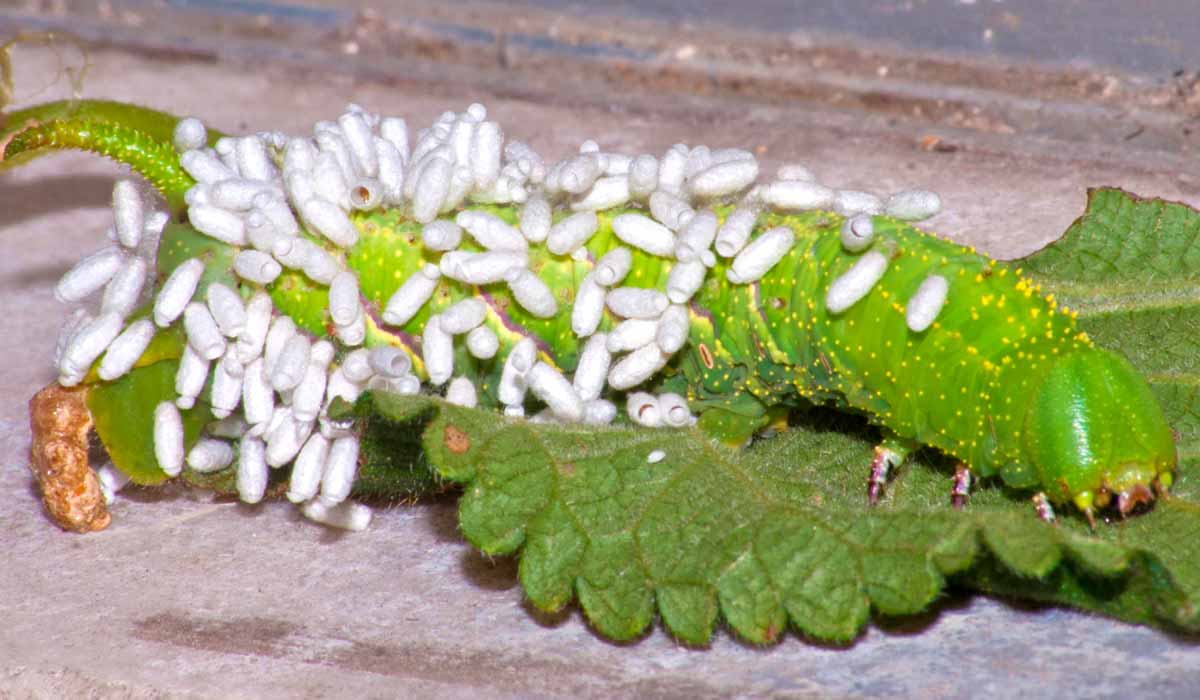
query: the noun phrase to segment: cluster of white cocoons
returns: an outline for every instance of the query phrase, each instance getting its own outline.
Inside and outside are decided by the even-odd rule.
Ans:
[[[413,360],[421,359],[428,384],[456,405],[477,406],[478,387],[454,367],[455,346],[462,345],[474,357],[503,363],[498,396],[508,416],[524,416],[529,395],[546,407],[530,420],[600,425],[614,421],[622,401],[629,419],[642,426],[682,427],[696,423],[684,396],[636,391],[688,344],[690,302],[719,258],[729,259],[727,282],[748,285],[762,278],[794,247],[795,235],[786,227],[758,231],[762,212],[832,209],[847,217],[841,240],[848,251],[867,251],[873,238],[872,215],[916,220],[936,214],[941,203],[932,192],[909,190],[883,199],[867,192],[826,188],[802,165],[784,165],[773,182],[758,185],[760,166],[751,151],[675,144],[661,156],[607,153],[591,140],[565,160],[548,165],[527,143],[509,141],[481,104],[462,113],[446,112],[412,139],[404,119],[377,116],[352,104],[336,121],[318,122],[309,137],[270,133],[221,138],[210,149],[204,125],[192,117],[180,121],[174,134],[181,165],[198,183],[186,193],[187,217],[195,229],[236,249],[233,265],[239,284],[202,283],[205,265],[198,257],[178,265],[160,286],[148,316],[127,320],[145,301],[164,213],[149,213],[136,186],[122,180],[114,191],[113,245],[89,256],[64,276],[55,291],[62,301],[77,302],[104,289],[98,309],[77,309],[62,332],[55,357],[63,386],[78,384],[99,358],[99,376],[110,381],[130,370],[159,329],[182,323],[187,341],[175,380],[176,398],[156,406],[153,440],[160,467],[172,477],[184,468],[210,473],[235,466],[238,494],[249,504],[263,499],[271,469],[292,465],[286,496],[314,521],[354,530],[368,527],[371,509],[347,500],[357,475],[359,444],[353,426],[330,419],[326,410],[337,397],[353,402],[367,388],[405,394],[423,391]],[[529,249],[536,244],[590,266],[576,293],[569,319],[582,347],[576,371],[568,377],[526,337],[502,352],[495,312],[482,292],[431,315],[420,334],[420,349],[387,345],[364,348],[369,313],[344,253],[359,241],[353,211],[397,207],[423,226],[422,244],[438,257],[401,282],[375,319],[383,326],[402,326],[414,318],[447,280],[474,287],[504,286],[522,310],[546,319],[560,313],[556,293],[529,266]],[[266,290],[288,268],[328,288],[330,338],[314,338],[275,308]],[[887,258],[869,250],[829,292],[830,310],[849,308],[882,276]],[[624,285],[636,250],[672,261],[662,289]],[[909,326],[929,326],[945,299],[945,280],[938,277],[923,285],[909,314]],[[185,455],[182,411],[193,407],[206,388],[215,420]],[[612,219],[613,233],[623,243],[592,262],[585,247],[599,227],[597,210],[635,208]],[[511,225],[471,204],[510,203],[520,207],[518,225]],[[100,479],[110,498],[128,479],[108,465]],[[720,224],[712,206],[733,203],[734,211]],[[482,252],[458,249],[469,238]]]

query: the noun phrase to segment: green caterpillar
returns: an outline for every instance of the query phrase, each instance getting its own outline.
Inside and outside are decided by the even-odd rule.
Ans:
[[[148,166],[177,171],[179,163],[198,184],[183,195],[166,191],[169,201],[186,203],[188,223],[168,226],[157,249],[157,297],[115,321],[104,313],[65,333],[59,365],[66,383],[85,379],[86,364],[119,376],[106,359],[138,323],[144,336],[152,316],[159,327],[156,338],[175,332],[182,314],[186,340],[173,396],[159,404],[154,426],[157,463],[167,475],[178,474],[186,455],[188,466],[211,471],[230,467],[237,452],[238,489],[249,502],[262,498],[267,464],[293,464],[289,496],[313,518],[351,527],[365,526],[365,516],[348,501],[358,455],[353,431],[328,419],[324,411],[334,397],[353,398],[363,388],[415,392],[420,386],[446,387],[452,401],[503,408],[512,415],[546,405],[539,418],[606,423],[623,397],[629,419],[644,424],[685,425],[693,416],[703,430],[727,443],[741,444],[799,402],[827,403],[864,414],[884,431],[867,483],[870,503],[879,500],[888,475],[918,445],[930,445],[960,461],[951,494],[960,508],[969,491],[971,477],[1000,476],[1008,485],[1036,491],[1040,515],[1052,518],[1051,504],[1074,503],[1090,521],[1113,501],[1124,515],[1170,488],[1176,457],[1171,431],[1145,382],[1124,358],[1093,346],[1071,315],[1012,268],[882,214],[883,202],[865,193],[832,191],[793,168],[769,186],[754,186],[759,167],[751,154],[676,146],[661,159],[604,154],[590,143],[579,155],[547,168],[525,144],[503,144],[503,134],[478,104],[461,115],[448,112],[409,148],[407,125],[351,108],[336,123],[317,124],[313,140],[272,134],[215,140],[193,120],[180,121],[173,136],[183,155]],[[223,419],[209,428],[211,435],[238,438],[238,450],[213,437],[197,438],[182,425],[208,409]],[[119,234],[142,214],[129,195],[114,204]],[[106,303],[121,272],[104,269],[76,286],[107,285]],[[889,203],[886,212],[915,219],[903,194]],[[189,260],[202,261],[182,294],[173,280],[187,276]],[[200,371],[187,376],[189,355],[203,357]]]

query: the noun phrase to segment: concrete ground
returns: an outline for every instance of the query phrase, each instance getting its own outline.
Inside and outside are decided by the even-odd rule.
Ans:
[[[752,648],[721,632],[708,649],[682,648],[659,629],[633,644],[615,645],[592,634],[576,608],[549,618],[524,603],[511,560],[488,561],[458,537],[452,500],[382,510],[365,534],[335,533],[300,519],[288,503],[247,507],[180,490],[123,492],[108,530],[85,536],[62,533],[43,516],[27,468],[29,437],[25,401],[54,377],[49,360],[63,309],[51,298],[54,283],[83,253],[103,245],[111,187],[121,170],[97,157],[64,153],[0,176],[0,315],[10,326],[0,340],[0,495],[0,696],[27,697],[726,697],[1020,697],[1193,697],[1200,681],[1196,641],[1061,609],[1031,608],[963,594],[948,595],[930,614],[899,624],[872,625],[851,648],[821,647],[792,636],[772,648]],[[589,137],[614,150],[658,153],[678,141],[756,148],[766,166],[801,160],[832,185],[888,191],[907,185],[933,188],[947,208],[929,227],[1006,258],[1026,253],[1056,237],[1081,212],[1089,185],[1116,184],[1140,194],[1200,203],[1194,143],[1195,96],[1169,77],[1015,66],[920,54],[828,51],[808,42],[766,55],[728,52],[702,28],[655,33],[651,19],[597,31],[622,32],[622,41],[590,44],[582,59],[569,18],[548,19],[534,10],[510,22],[518,29],[475,36],[462,29],[494,21],[493,6],[474,4],[451,28],[437,11],[410,7],[407,23],[385,22],[367,11],[332,34],[258,15],[177,25],[133,2],[90,5],[78,14],[56,12],[85,4],[67,1],[0,11],[0,37],[16,29],[73,27],[89,41],[84,96],[129,100],[196,115],[227,131],[276,128],[297,134],[351,102],[422,125],[447,109],[482,100],[509,133],[558,158]],[[67,93],[58,51],[32,47],[14,53],[20,103]],[[481,44],[461,49],[463,35]]]

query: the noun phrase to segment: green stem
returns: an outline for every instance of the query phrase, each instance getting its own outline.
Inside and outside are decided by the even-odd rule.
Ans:
[[[66,100],[38,105],[4,115],[0,124],[0,171],[56,150],[77,149],[91,151],[129,165],[163,194],[173,215],[179,215],[186,207],[182,196],[195,182],[180,165],[173,143],[173,133],[179,118],[167,113],[134,105],[104,100]],[[212,143],[222,135],[210,130],[208,140]]]

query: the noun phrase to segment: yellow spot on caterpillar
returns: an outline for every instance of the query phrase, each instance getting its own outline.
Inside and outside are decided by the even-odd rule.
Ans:
[[[994,295],[984,295],[981,299],[981,304],[986,307],[991,304],[995,297]]]
[[[1036,307],[1030,309],[1030,314],[1031,318],[1037,319],[1042,311]]]

